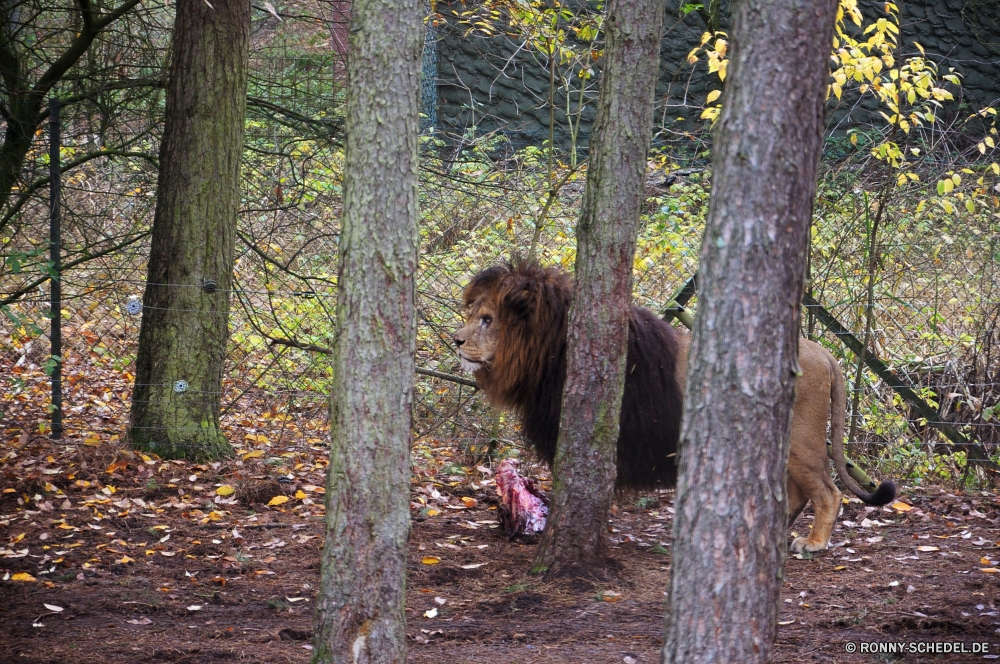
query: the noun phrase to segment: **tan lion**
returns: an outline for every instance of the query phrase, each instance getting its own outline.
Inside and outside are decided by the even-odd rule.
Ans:
[[[567,315],[572,293],[572,278],[558,268],[542,268],[533,263],[522,262],[489,268],[474,277],[464,292],[465,325],[453,336],[463,369],[472,372],[493,405],[520,413],[523,434],[541,459],[552,465],[555,453],[566,365]],[[676,484],[676,459],[690,336],[679,332],[647,309],[633,307],[630,313],[626,375],[617,448],[617,486],[630,489],[668,488]],[[827,424],[830,420],[836,471],[844,484],[865,503],[882,506],[895,499],[894,483],[884,481],[873,494],[865,493],[846,472],[843,444],[846,401],[843,377],[838,362],[820,345],[801,338],[799,360],[803,373],[796,383],[788,467],[788,520],[789,526],[811,499],[816,516],[809,536],[796,538],[790,547],[794,552],[826,550],[843,497],[830,478],[826,447]]]

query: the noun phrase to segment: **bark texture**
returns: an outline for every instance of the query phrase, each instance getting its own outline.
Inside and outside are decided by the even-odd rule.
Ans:
[[[219,428],[221,382],[228,338],[228,323],[239,193],[239,175],[245,127],[250,17],[250,5],[244,0],[216,0],[210,5],[202,0],[178,0],[167,90],[164,134],[160,152],[157,198],[140,333],[130,435],[134,445],[166,457],[217,457],[233,450]],[[174,390],[179,380],[187,381],[187,391]]]
[[[613,497],[616,445],[623,388],[632,286],[632,270],[653,117],[653,103],[664,12],[663,0],[610,0],[605,26],[606,56],[584,197],[578,226],[574,294],[568,322],[567,371],[553,474],[554,482],[548,523],[540,542],[533,571],[569,571],[570,566],[603,565],[607,554],[607,520]]]
[[[404,604],[406,550],[409,531],[410,444],[416,324],[415,283],[418,260],[418,198],[417,150],[419,126],[418,98],[423,37],[423,4],[418,0],[354,0],[350,21],[347,79],[345,180],[340,252],[337,342],[333,353],[334,389],[331,399],[331,447],[327,483],[327,527],[315,624],[313,662],[362,663],[401,663],[406,660]]]
[[[682,432],[673,542],[673,564],[662,661],[674,664],[770,661],[777,624],[782,573],[786,550],[786,477],[790,419],[796,373],[800,306],[817,165],[822,143],[823,107],[837,0],[736,0],[733,4],[733,46],[722,114],[716,131],[712,196],[699,269],[699,306],[690,353]]]

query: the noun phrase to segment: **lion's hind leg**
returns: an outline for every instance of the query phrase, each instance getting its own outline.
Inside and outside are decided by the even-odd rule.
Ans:
[[[787,523],[786,528],[791,528],[798,517],[801,513],[808,501],[808,497],[790,476],[787,482],[787,494],[788,500]]]
[[[792,542],[790,549],[793,553],[814,552],[827,550],[839,512],[842,499],[841,493],[827,476],[817,483],[808,494],[808,499],[813,503],[814,519],[808,537],[798,537]],[[791,508],[792,491],[789,495]],[[789,477],[789,486],[794,482]]]

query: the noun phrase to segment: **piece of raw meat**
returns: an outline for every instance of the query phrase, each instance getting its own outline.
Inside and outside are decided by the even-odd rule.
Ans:
[[[533,536],[544,530],[548,511],[547,500],[543,493],[536,489],[532,480],[518,474],[518,460],[506,459],[501,463],[496,472],[496,485],[501,504],[498,508],[499,522],[509,539],[521,535]]]

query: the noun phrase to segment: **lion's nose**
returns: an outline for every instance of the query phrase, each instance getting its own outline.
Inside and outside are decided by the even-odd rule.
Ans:
[[[453,339],[456,346],[456,347],[460,347],[464,342],[465,341],[457,336],[456,335]]]

